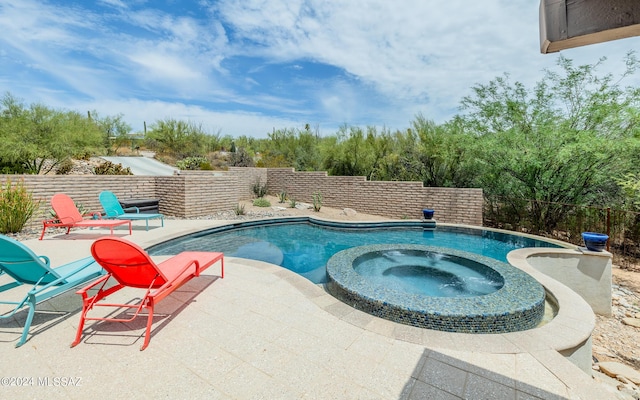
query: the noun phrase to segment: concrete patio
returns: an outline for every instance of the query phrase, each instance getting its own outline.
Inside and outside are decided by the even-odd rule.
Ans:
[[[0,393],[3,398],[19,399],[32,398],[65,399],[107,398],[275,399],[615,399],[615,389],[599,384],[532,332],[486,335],[454,334],[421,329],[382,320],[356,310],[338,301],[318,286],[288,270],[262,262],[226,257],[225,262],[225,279],[219,279],[219,265],[214,265],[200,278],[194,279],[159,304],[149,347],[140,352],[146,319],[142,318],[131,323],[88,323],[81,344],[70,349],[79,319],[80,297],[71,292],[41,304],[34,320],[28,341],[21,348],[14,348],[27,312],[21,312],[12,320],[0,322]],[[94,229],[46,236],[44,240],[24,241],[35,253],[49,256],[54,266],[89,255],[91,242],[109,231]],[[146,247],[173,237],[225,223],[211,220],[165,220],[165,228],[135,226],[132,237],[117,228],[116,234]],[[127,302],[139,298],[140,292],[124,290],[113,300]]]

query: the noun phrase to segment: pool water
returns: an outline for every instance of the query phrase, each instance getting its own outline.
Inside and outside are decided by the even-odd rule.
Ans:
[[[335,254],[343,250],[354,247],[375,244],[416,244],[443,247],[466,251],[505,262],[507,254],[512,250],[525,247],[560,247],[551,243],[520,236],[485,230],[440,226],[433,230],[425,230],[417,225],[413,227],[401,221],[382,224],[355,224],[356,228],[350,228],[348,224],[342,223],[330,224],[325,222],[319,224],[309,219],[300,219],[295,221],[285,220],[239,223],[175,239],[153,247],[148,250],[151,255],[167,255],[176,254],[182,251],[210,251],[223,252],[227,256],[246,258],[263,261],[284,267],[305,277],[315,283],[323,283],[327,282],[326,267],[327,261]]]
[[[355,259],[353,263],[353,269],[362,276],[367,278],[371,283],[387,287],[392,290],[396,290],[408,293],[439,297],[468,297],[485,295],[496,291],[504,285],[504,280],[499,273],[482,264],[466,259],[436,252],[415,250],[395,250],[391,250],[368,253]]]
[[[525,330],[538,326],[544,317],[546,291],[541,284],[525,272],[506,263],[487,257],[463,251],[441,247],[411,244],[378,244],[355,247],[341,251],[329,259],[326,267],[329,279],[326,285],[327,291],[345,304],[375,316],[396,322],[422,328],[465,333],[501,333]],[[386,279],[374,282],[369,275],[369,268],[379,269],[381,275],[397,274],[403,279],[416,280],[417,285],[393,284]],[[488,285],[481,284],[474,289],[468,278],[474,281],[489,278]],[[421,280],[426,291],[419,290]],[[439,269],[440,262],[446,263]]]

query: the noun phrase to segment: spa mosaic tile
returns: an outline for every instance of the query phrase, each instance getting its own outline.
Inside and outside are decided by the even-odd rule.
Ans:
[[[330,293],[350,306],[376,316],[397,322],[413,326],[444,331],[468,333],[500,333],[526,330],[536,327],[543,318],[545,306],[545,290],[534,278],[522,271],[505,263],[486,257],[462,251],[432,246],[401,244],[384,244],[355,247],[339,252],[329,259],[327,266],[328,281],[327,288]],[[501,277],[504,283],[498,290],[485,295],[464,297],[437,297],[400,291],[374,282],[354,270],[354,261],[360,257],[382,252],[407,250],[439,254],[480,264]]]

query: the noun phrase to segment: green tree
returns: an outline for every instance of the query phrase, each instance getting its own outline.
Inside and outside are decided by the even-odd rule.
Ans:
[[[21,172],[37,174],[41,172],[46,162],[52,161],[49,170],[67,158],[96,152],[101,142],[101,135],[99,129],[89,118],[74,111],[65,111],[55,110],[40,104],[32,104],[29,108],[10,94],[6,94],[0,102],[0,162],[6,172]]]
[[[419,164],[412,166],[416,173],[420,173],[419,178],[426,186],[441,187],[468,187],[472,185],[476,177],[475,163],[470,155],[474,144],[474,136],[465,133],[461,126],[455,121],[440,125],[426,119],[422,115],[418,115],[412,123],[413,129],[408,131],[407,137],[416,135],[419,140],[413,139],[412,142],[416,142],[413,150],[406,148],[403,152],[408,158],[406,163],[413,162]]]
[[[369,126],[366,133],[362,128],[353,126],[352,127],[342,126],[337,133],[335,139],[327,142],[325,147],[325,155],[323,166],[332,175],[359,176],[364,176],[371,178],[374,173],[374,166],[376,163],[377,156],[373,147],[376,141],[377,132],[375,128]]]
[[[202,125],[191,122],[180,121],[172,118],[168,118],[164,120],[159,120],[152,124],[145,137],[145,141],[148,147],[152,148],[161,153],[167,154],[179,158],[206,156],[213,140],[217,138],[212,138],[206,131]]]
[[[299,171],[307,171],[320,170],[322,161],[319,149],[321,140],[317,132],[312,132],[308,123],[303,130],[293,129],[284,129],[274,130],[268,134],[268,139],[260,142],[258,151],[261,157],[260,165],[267,167],[292,167]]]
[[[640,210],[640,173],[628,173],[623,176],[616,179],[616,181],[623,191],[624,197],[624,203],[629,209],[636,210]]]
[[[100,117],[96,111],[88,114],[103,133],[103,143],[108,155],[117,154],[118,150],[122,147],[128,146],[131,142],[130,133],[132,129],[131,126],[124,121],[124,116],[120,114],[113,116]]]
[[[544,78],[530,91],[522,83],[511,84],[507,76],[497,78],[486,85],[478,85],[473,88],[474,94],[462,99],[462,109],[468,113],[455,120],[479,138],[474,146],[473,155],[480,171],[477,181],[488,196],[504,196],[523,200],[533,199],[532,209],[527,211],[538,230],[552,230],[568,211],[559,203],[582,204],[597,204],[614,199],[618,194],[611,180],[630,168],[631,152],[637,149],[637,127],[640,93],[637,89],[622,88],[612,75],[597,76],[597,67],[602,63],[575,67],[571,61],[561,56],[558,62],[560,72],[546,71]],[[627,69],[620,79],[630,76],[639,65],[631,53],[626,59]]]
[[[373,178],[380,180],[417,181],[421,181],[423,176],[423,166],[419,159],[419,139],[416,133],[410,128],[405,132],[397,131],[392,134],[388,132],[383,133],[381,141],[378,145],[376,168]]]

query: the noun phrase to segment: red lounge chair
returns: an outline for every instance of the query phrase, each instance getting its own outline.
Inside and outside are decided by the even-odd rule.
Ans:
[[[54,195],[51,200],[51,204],[53,209],[57,215],[57,219],[47,220],[43,221],[43,229],[39,240],[43,240],[46,229],[50,227],[67,227],[67,235],[72,227],[109,227],[111,235],[113,235],[113,227],[121,225],[128,224],[129,228],[129,234],[132,235],[132,225],[130,220],[103,220],[99,213],[92,213],[92,219],[84,219],[78,210],[72,199],[67,195],[59,193]]]
[[[120,238],[105,237],[95,241],[92,246],[91,252],[95,260],[106,270],[107,274],[86,287],[77,292],[83,299],[83,308],[75,340],[70,347],[77,345],[81,340],[85,320],[109,321],[118,322],[129,322],[136,318],[142,309],[146,308],[148,312],[145,340],[141,347],[142,351],[148,346],[153,318],[154,306],[160,301],[190,279],[199,276],[201,272],[218,261],[221,262],[221,278],[224,278],[224,264],[223,253],[215,252],[183,252],[156,265],[146,252],[136,244]],[[125,287],[147,289],[139,304],[125,304],[99,303],[100,300]],[[135,309],[134,315],[129,319],[101,317],[87,317],[87,312],[93,308],[98,306]],[[118,282],[114,286],[105,288],[108,278],[113,278]],[[97,289],[94,295],[89,297],[87,292],[92,289]]]

